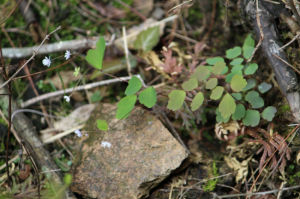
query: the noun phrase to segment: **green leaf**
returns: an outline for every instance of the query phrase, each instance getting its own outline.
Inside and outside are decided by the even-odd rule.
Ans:
[[[198,92],[192,101],[191,106],[191,110],[194,111],[198,109],[203,103],[204,99],[204,96],[202,92]]]
[[[247,82],[243,77],[244,76],[240,75],[237,74],[233,76],[231,80],[231,83],[230,84],[233,91],[238,92],[242,91],[245,86],[246,88]]]
[[[251,109],[247,110],[245,116],[243,120],[243,124],[247,126],[251,126],[254,127],[258,125],[260,120],[260,115],[258,111],[256,110],[249,110]]]
[[[272,121],[274,117],[276,112],[277,112],[277,109],[276,108],[272,106],[267,106],[269,107],[266,107],[262,113],[262,117],[266,120],[270,122]]]
[[[245,109],[244,105],[240,104],[237,104],[236,109],[233,115],[232,114],[232,119],[234,120],[238,120],[242,119],[245,115],[246,110]]]
[[[214,100],[219,100],[217,99],[221,98],[222,94],[223,94],[224,88],[220,86],[217,86],[217,87],[213,89],[211,93],[210,98]]]
[[[200,66],[196,68],[194,72],[191,76],[191,78],[195,78],[199,80],[197,81],[203,81],[207,79],[210,75],[210,69],[209,71],[208,67],[204,66]]]
[[[229,121],[230,117],[230,116],[225,118],[224,119],[218,109],[217,107],[216,112],[216,120],[218,123],[222,122],[223,123],[227,123]]]
[[[260,97],[258,92],[254,91],[250,91],[246,94],[245,99],[245,100],[251,104],[252,108],[260,108],[264,106],[264,102],[263,98]]]
[[[225,118],[229,117],[234,113],[236,108],[236,104],[234,99],[228,92],[222,99],[218,107],[218,109],[220,112],[222,117]]]
[[[242,97],[241,93],[232,93],[231,95],[237,100],[241,100],[242,98]]]
[[[231,70],[232,73],[238,73],[236,72],[242,73],[242,69],[245,67],[242,65],[234,65]]]
[[[141,89],[142,85],[141,81],[140,80],[140,79],[135,76],[134,76],[129,80],[128,85],[125,91],[125,94],[128,95],[132,95],[139,91]]]
[[[108,130],[108,125],[106,121],[104,120],[102,120],[98,119],[97,121],[96,119],[97,127],[98,129],[104,131]]]
[[[245,88],[242,90],[245,91],[249,90],[255,87],[256,85],[256,80],[251,78],[252,79],[248,79],[247,81],[247,84]]]
[[[132,111],[135,105],[137,98],[137,96],[135,95],[130,95],[121,99],[117,105],[117,109],[116,118],[119,119],[124,119],[128,117],[130,112]]]
[[[157,95],[155,90],[152,86],[147,88],[142,91],[141,92],[139,95],[139,102],[144,105],[148,108],[152,108],[156,103],[157,99]]]
[[[190,79],[186,81],[182,84],[182,88],[186,91],[191,91],[198,87],[198,80],[195,78],[190,78]]]
[[[97,69],[102,69],[102,65],[105,49],[105,42],[104,37],[100,37],[96,44],[96,49],[92,49],[88,50],[87,54],[85,58],[88,63]]]
[[[149,29],[145,30],[138,34],[137,38],[134,43],[134,48],[139,49],[137,50],[142,50],[146,52],[151,50],[156,46],[159,41],[160,36],[159,34],[159,30],[160,32],[159,26],[154,26],[156,27],[147,28]]]
[[[186,93],[182,90],[172,90],[169,94],[169,96],[168,94],[169,99],[168,103],[167,108],[174,111],[179,110],[182,106],[185,99]]]
[[[272,88],[272,85],[265,82],[262,82],[262,83],[258,85],[258,90],[261,92],[259,93],[263,93],[262,94],[267,92],[268,91]]]
[[[242,58],[237,58],[233,59],[230,63],[230,65],[235,66],[235,65],[239,65],[245,60]]]
[[[247,65],[244,71],[245,75],[251,75],[255,73],[258,68],[258,65],[256,63],[252,63],[248,65]]]
[[[235,48],[228,49],[226,52],[226,58],[231,59],[235,58],[240,55],[241,55],[241,47],[233,47]]]
[[[215,63],[216,64],[212,67],[212,71],[211,72],[217,75],[221,74],[224,70],[226,67],[226,63],[222,62],[219,62]]]
[[[225,63],[224,59],[221,57],[214,57],[212,58],[207,58],[206,60],[207,64],[212,65],[214,65],[218,62],[224,62]]]
[[[234,71],[236,72],[232,72],[226,75],[225,81],[228,83],[230,83],[233,76],[239,74],[237,75],[242,75],[242,71]]]
[[[243,50],[243,56],[245,59],[249,59],[251,57],[254,50],[255,42],[251,36],[251,34],[248,34],[248,35],[245,40],[242,48]]]
[[[208,89],[213,89],[217,86],[218,82],[217,78],[213,78],[209,79],[206,83],[205,88]]]

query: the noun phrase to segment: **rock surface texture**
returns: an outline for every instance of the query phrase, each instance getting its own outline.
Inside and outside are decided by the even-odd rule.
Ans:
[[[154,187],[168,176],[171,172],[179,167],[184,160],[188,157],[189,153],[170,133],[155,116],[140,108],[135,108],[129,117],[124,120],[119,120],[115,119],[116,106],[108,104],[98,106],[87,123],[85,129],[89,134],[89,138],[83,142],[74,171],[73,182],[71,190],[85,196],[104,199],[125,199],[142,198],[148,196],[150,189]],[[96,130],[96,119],[105,119],[109,125],[109,130],[105,132]]]

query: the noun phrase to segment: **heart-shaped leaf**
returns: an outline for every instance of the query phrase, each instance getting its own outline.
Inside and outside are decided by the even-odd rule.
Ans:
[[[258,90],[261,92],[259,93],[263,93],[262,94],[267,92],[268,91],[272,88],[272,85],[265,82],[262,82],[262,83],[258,85]]]
[[[212,58],[207,58],[206,60],[207,64],[212,65],[214,65],[218,62],[224,62],[225,63],[224,59],[221,57],[214,57]]]
[[[226,63],[222,62],[219,62],[215,63],[215,64],[212,68],[212,73],[218,75],[222,73],[226,67]]]
[[[236,109],[233,115],[232,114],[232,119],[234,120],[238,120],[242,119],[245,115],[246,110],[245,109],[244,105],[240,104],[237,104]]]
[[[144,105],[148,108],[152,108],[156,103],[157,99],[157,95],[155,90],[152,86],[150,87],[149,87],[142,91],[139,95],[139,102]]]
[[[210,94],[210,98],[214,100],[219,100],[217,99],[221,98],[222,94],[223,94],[224,88],[220,86],[215,87],[212,91],[211,96]]]
[[[233,59],[230,63],[230,65],[235,66],[235,65],[239,65],[245,60],[242,58],[237,58]]]
[[[244,71],[245,75],[251,75],[255,73],[258,68],[258,65],[256,63],[252,63],[247,66],[246,67]]]
[[[125,91],[125,94],[128,95],[132,95],[139,91],[141,89],[142,85],[142,84],[139,78],[135,76],[134,76],[129,80],[128,85]]]
[[[192,101],[191,106],[191,110],[194,111],[198,109],[202,104],[204,100],[204,96],[202,92],[198,92]]]
[[[182,106],[185,99],[186,94],[185,91],[181,90],[172,90],[169,94],[169,96],[168,94],[169,99],[168,103],[167,108],[174,111],[179,110]]]
[[[229,117],[235,112],[236,108],[236,104],[234,99],[228,92],[222,99],[220,103],[218,108],[220,112],[222,117],[224,118],[228,118]]]
[[[233,76],[230,83],[232,90],[236,92],[239,92],[243,90],[243,88],[245,88],[247,84],[247,81],[242,77],[244,76],[240,75],[237,74]]]
[[[247,110],[245,114],[245,116],[243,120],[243,124],[247,126],[251,126],[254,127],[258,125],[260,120],[260,115],[258,111],[256,110]]]
[[[190,78],[190,79],[186,81],[182,84],[182,88],[186,91],[191,91],[198,87],[198,80],[195,78]]]
[[[96,44],[96,49],[92,49],[88,50],[87,55],[85,58],[88,63],[97,69],[102,69],[102,65],[105,49],[105,42],[104,37],[100,37]]]
[[[217,86],[218,82],[217,78],[213,78],[209,79],[206,83],[205,88],[208,89],[213,89]]]
[[[117,109],[116,118],[119,119],[124,119],[128,117],[130,112],[132,111],[135,105],[137,98],[137,96],[135,95],[130,95],[121,99],[117,105]]]
[[[208,67],[204,66],[198,66],[195,70],[191,76],[191,78],[195,78],[199,80],[197,81],[203,81],[207,79],[210,75],[210,69],[209,71]]]
[[[255,108],[260,108],[264,106],[264,102],[263,98],[260,97],[258,92],[254,91],[250,91],[246,94],[245,99],[245,100],[249,102],[251,104],[252,108],[257,109]]]
[[[228,59],[232,59],[237,57],[237,56],[241,55],[241,47],[233,47],[235,48],[228,49],[226,52],[226,56]]]
[[[248,35],[245,40],[242,48],[243,50],[243,55],[245,59],[249,59],[251,57],[254,50],[255,42],[251,36],[251,34],[248,34]]]
[[[272,121],[274,117],[276,112],[277,112],[277,109],[276,108],[272,106],[267,106],[269,107],[266,107],[262,113],[262,117],[266,120],[270,122]]]

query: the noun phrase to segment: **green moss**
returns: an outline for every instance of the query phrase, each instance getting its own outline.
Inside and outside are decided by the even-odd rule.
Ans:
[[[208,180],[206,184],[204,185],[203,190],[207,192],[213,191],[215,188],[218,181],[217,177],[216,179],[214,179]],[[218,174],[218,169],[215,162],[213,162],[212,167],[210,171],[211,176],[216,177],[220,174]]]

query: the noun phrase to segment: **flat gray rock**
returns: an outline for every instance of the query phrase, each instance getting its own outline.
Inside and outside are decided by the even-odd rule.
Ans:
[[[116,106],[108,104],[99,105],[92,115],[87,124],[86,129],[89,133],[89,138],[84,142],[77,162],[74,171],[73,182],[71,190],[85,196],[104,199],[123,199],[140,198],[148,196],[150,189],[154,187],[168,176],[171,172],[179,167],[183,161],[188,157],[189,153],[170,133],[157,118],[147,111],[140,108],[135,108],[129,117],[124,120],[119,120],[115,119]],[[104,132],[96,129],[96,119],[105,119],[109,125],[109,130]]]
[[[148,196],[150,189],[154,187],[166,178],[171,172],[179,167],[183,161],[188,157],[189,153],[170,133],[156,117],[147,111],[140,108],[135,108],[129,117],[124,120],[119,120],[115,119],[116,106],[108,104],[104,104],[97,107],[88,122],[85,129],[89,134],[89,138],[84,142],[78,157],[74,167],[73,183],[71,187],[71,190],[85,196],[104,199],[121,199],[142,198]],[[105,119],[109,125],[109,130],[104,132],[96,129],[96,119]]]

